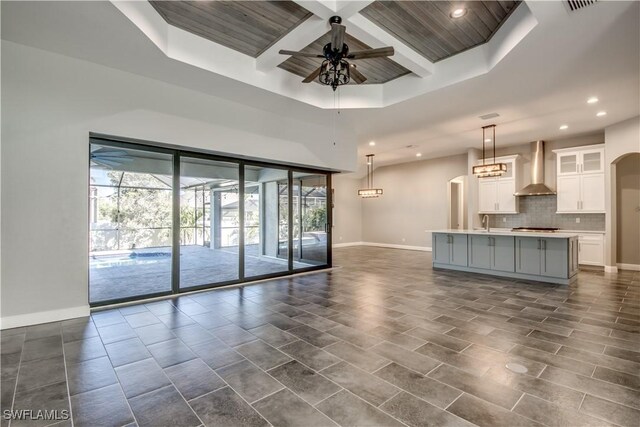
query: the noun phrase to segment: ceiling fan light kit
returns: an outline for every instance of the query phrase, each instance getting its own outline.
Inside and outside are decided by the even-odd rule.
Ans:
[[[373,182],[374,174],[374,167],[373,160],[374,154],[366,154],[367,162],[367,188],[358,190],[358,195],[363,198],[376,198],[383,194],[383,190],[380,188],[374,188],[374,180]]]
[[[480,178],[494,177],[503,175],[507,170],[507,165],[504,163],[496,163],[495,158],[495,134],[496,124],[485,126],[482,127],[483,136],[482,134],[482,165],[473,166],[472,170],[473,174]],[[485,141],[491,140],[493,144],[493,163],[488,164],[486,163],[485,148]],[[486,137],[487,128],[493,132],[492,138],[488,139]]]
[[[334,91],[340,86],[350,83],[351,80],[358,84],[364,83],[367,79],[361,72],[357,70],[356,65],[349,62],[347,60],[369,59],[385,57],[394,55],[394,51],[393,47],[386,47],[349,52],[349,46],[344,42],[346,33],[346,27],[341,24],[342,20],[340,16],[334,16],[329,19],[331,27],[331,41],[324,46],[322,54],[285,50],[279,50],[280,54],[296,57],[320,58],[324,59],[319,67],[306,77],[302,82],[309,83],[313,81],[317,78],[320,83],[331,86]]]

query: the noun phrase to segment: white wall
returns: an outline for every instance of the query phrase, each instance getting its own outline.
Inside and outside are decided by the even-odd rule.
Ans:
[[[605,156],[606,160],[605,169],[605,194],[606,216],[605,257],[605,271],[616,271],[617,257],[616,251],[617,243],[617,231],[616,220],[617,216],[616,207],[616,162],[622,157],[630,153],[635,153],[640,152],[640,116],[638,116],[605,128]]]
[[[337,147],[325,137],[326,131],[319,127],[150,79],[87,62],[3,41],[2,46],[2,145],[1,162],[2,205],[1,244],[3,248],[1,262],[2,301],[0,306],[3,328],[88,314],[88,234],[87,230],[89,131],[293,163],[346,170],[354,170],[356,162],[355,142],[351,135],[343,134]]]
[[[339,174],[332,177],[332,186],[334,190],[333,232],[332,237],[334,246],[345,245],[362,242],[362,201],[356,192],[364,186],[362,180],[349,175]]]

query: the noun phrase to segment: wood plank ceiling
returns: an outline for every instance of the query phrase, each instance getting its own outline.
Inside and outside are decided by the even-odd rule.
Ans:
[[[499,28],[521,1],[399,1],[377,0],[359,12],[365,17],[406,44],[431,61],[435,62],[487,42]],[[292,1],[169,1],[149,0],[151,4],[167,23],[253,57],[257,57],[274,43],[311,16],[313,14]],[[384,83],[411,72],[388,57],[354,61],[358,68],[368,79],[365,84]],[[304,78],[320,66],[322,59],[310,58],[284,58],[279,67]],[[306,52],[321,53],[324,45],[329,42],[330,36],[328,32],[302,50]],[[371,48],[347,33],[346,42],[352,51]],[[466,15],[456,20],[448,15],[457,7],[467,7]]]
[[[441,60],[489,41],[501,25],[521,1],[469,1],[462,3],[458,1],[382,1],[378,0],[368,6],[359,13],[402,41],[432,62]],[[468,11],[462,18],[453,19],[449,15],[453,10],[464,6]]]
[[[373,59],[350,60],[367,79],[363,84],[375,84],[384,83],[410,73],[408,69],[388,58],[375,58]],[[278,67],[304,78],[310,74],[320,66],[322,62],[322,58],[290,57],[283,62]],[[330,32],[328,32],[301,50],[304,52],[308,52],[321,54],[323,49],[324,45],[330,42]],[[356,51],[372,48],[347,33],[346,35],[345,42],[349,47],[350,51]],[[355,84],[352,79],[351,84]]]
[[[312,15],[305,9],[292,1],[162,1],[150,0],[151,4],[167,23],[217,43],[251,56],[256,57],[282,37]]]

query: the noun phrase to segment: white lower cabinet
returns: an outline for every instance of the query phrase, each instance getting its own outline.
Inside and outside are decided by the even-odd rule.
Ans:
[[[578,258],[579,264],[583,265],[604,266],[604,234],[581,234],[579,237],[579,243]]]

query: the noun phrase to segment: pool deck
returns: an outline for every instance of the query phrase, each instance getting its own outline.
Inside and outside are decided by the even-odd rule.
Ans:
[[[106,258],[103,254],[90,256],[90,302],[93,303],[169,291],[171,290],[171,247],[159,247],[134,250],[143,256],[129,257],[131,251],[109,252]],[[238,280],[238,260],[237,247],[217,249],[193,245],[181,247],[180,266],[180,283],[183,288]],[[259,276],[287,271],[287,260],[258,255],[258,245],[248,245],[245,250],[245,277]],[[294,262],[294,268],[303,268],[314,265],[302,262]]]

